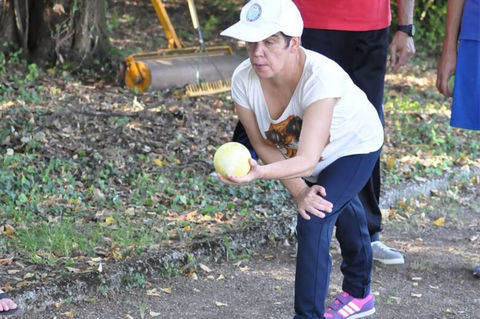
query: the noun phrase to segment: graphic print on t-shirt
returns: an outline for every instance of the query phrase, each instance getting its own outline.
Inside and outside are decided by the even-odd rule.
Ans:
[[[269,130],[265,132],[267,139],[275,145],[285,156],[290,158],[295,156],[297,151],[299,138],[301,130],[302,124],[302,119],[298,116],[292,115],[280,123],[270,124]]]

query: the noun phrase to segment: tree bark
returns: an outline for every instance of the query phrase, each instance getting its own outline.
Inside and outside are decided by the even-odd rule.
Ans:
[[[109,46],[106,24],[106,0],[0,0],[0,43],[9,42],[22,49],[27,59],[45,66],[52,66],[58,63],[68,63],[78,67],[90,65],[96,59],[102,60],[107,57]],[[12,49],[11,45],[0,49],[5,52]]]
[[[8,50],[7,46],[2,45],[5,43],[9,43],[16,42],[14,14],[12,3],[7,0],[0,0],[0,38],[1,42],[0,51],[4,51]]]

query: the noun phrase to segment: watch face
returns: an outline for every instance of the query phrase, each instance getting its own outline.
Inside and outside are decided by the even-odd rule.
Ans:
[[[415,26],[413,25],[411,25],[411,30],[410,35],[413,36],[415,35]]]

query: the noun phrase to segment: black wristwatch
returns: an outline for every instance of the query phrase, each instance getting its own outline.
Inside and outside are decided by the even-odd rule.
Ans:
[[[407,34],[411,37],[413,37],[415,34],[415,26],[412,24],[408,24],[410,25],[398,25],[397,27],[397,31],[401,31]]]

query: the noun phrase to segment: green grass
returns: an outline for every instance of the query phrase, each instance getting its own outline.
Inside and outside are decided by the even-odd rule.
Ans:
[[[64,160],[57,158],[46,161],[38,153],[23,153],[1,156],[0,187],[3,191],[0,197],[0,213],[3,223],[13,226],[16,230],[15,236],[5,238],[10,248],[6,253],[14,251],[33,262],[50,264],[76,256],[94,257],[96,247],[113,253],[119,259],[141,252],[169,237],[178,238],[174,231],[185,232],[180,238],[191,239],[200,232],[206,216],[213,218],[218,214],[223,214],[228,221],[238,212],[242,218],[263,219],[268,213],[275,214],[275,208],[279,209],[289,200],[276,182],[260,182],[255,185],[235,188],[225,187],[213,178],[200,175],[187,175],[181,172],[174,172],[170,177],[157,172],[133,169],[126,175],[121,175],[112,163],[107,162],[104,166],[97,167],[95,174],[85,174],[90,161],[85,161],[86,155],[80,151],[76,160]],[[180,218],[184,213],[198,211],[198,216],[187,221]],[[118,188],[126,185],[132,191],[127,195]],[[255,206],[263,206],[263,215],[255,210]],[[174,222],[167,223],[165,217],[171,215]],[[219,227],[220,233],[230,227]],[[95,194],[100,192],[104,195],[100,198]],[[131,162],[143,162],[136,159]]]
[[[416,95],[405,94],[395,98],[387,99],[385,104],[386,132],[387,141],[382,154],[384,177],[387,186],[397,184],[403,181],[420,177],[425,178],[442,176],[456,167],[465,165],[480,167],[480,132],[456,129],[449,125],[450,108],[450,101],[441,99],[438,93],[432,92],[421,99]]]
[[[174,175],[172,180],[160,174],[149,174],[139,171],[125,177],[125,183],[133,190],[131,196],[125,196],[120,193],[112,179],[120,178],[110,164],[99,170],[98,177],[86,177],[81,173],[81,163],[56,159],[48,162],[38,161],[38,157],[31,155],[14,155],[3,157],[3,164],[0,173],[0,186],[3,190],[0,203],[2,220],[20,227],[13,243],[16,249],[27,252],[34,262],[49,261],[56,257],[69,257],[74,245],[79,250],[92,255],[95,246],[102,245],[106,236],[123,248],[133,245],[140,249],[161,240],[167,232],[164,219],[167,214],[181,214],[185,211],[199,210],[200,214],[212,216],[218,212],[232,211],[239,207],[246,209],[258,204],[262,198],[258,195],[250,196],[251,192],[246,187],[232,189],[221,186],[214,179],[197,176],[188,178],[179,173]],[[179,220],[175,228],[193,227],[196,222]],[[101,200],[95,199],[94,189],[100,189],[106,196]],[[135,217],[124,214],[129,207],[135,207]],[[115,220],[111,225],[103,226],[108,216]],[[238,205],[230,203],[232,196],[240,198]],[[104,214],[91,220],[99,210],[108,211]],[[37,252],[40,248],[45,254],[46,258],[39,258]],[[272,194],[273,200],[278,202],[276,194]],[[178,193],[178,189],[182,189],[183,193]]]

